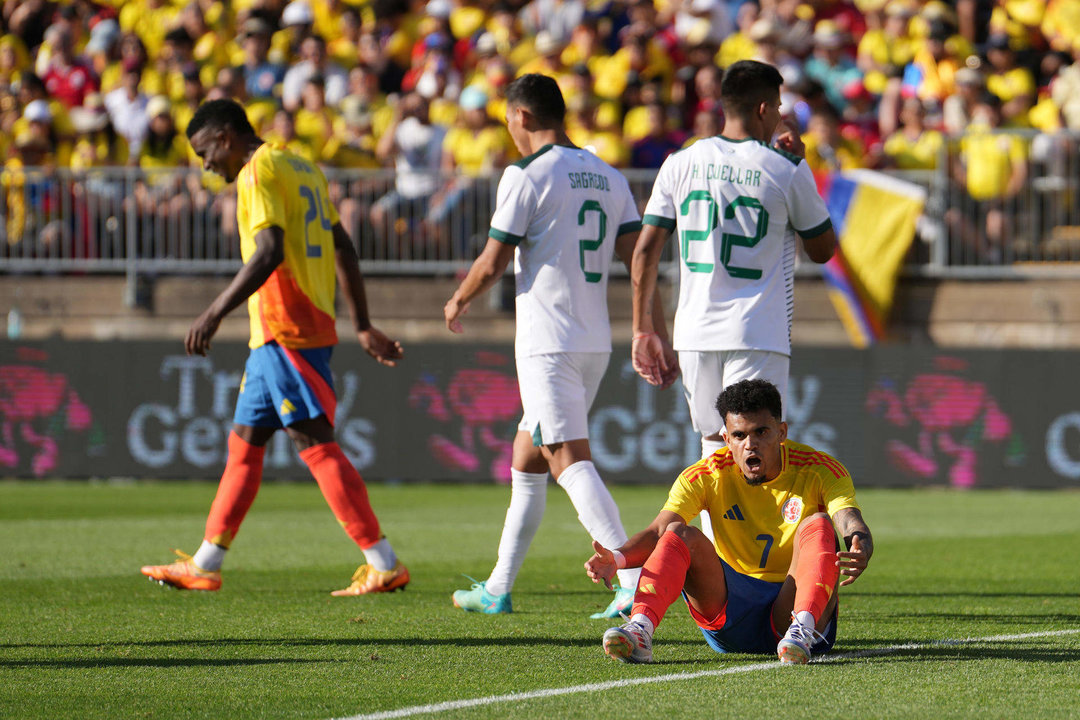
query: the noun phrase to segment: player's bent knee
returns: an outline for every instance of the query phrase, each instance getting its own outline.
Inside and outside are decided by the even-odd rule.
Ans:
[[[831,518],[826,512],[818,512],[806,517],[801,521],[798,529],[800,530],[813,522],[817,522],[822,520],[831,523]]]

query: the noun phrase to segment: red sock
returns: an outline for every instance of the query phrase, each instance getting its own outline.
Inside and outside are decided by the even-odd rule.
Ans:
[[[806,522],[798,531],[796,538],[799,548],[799,558],[798,567],[792,569],[796,584],[796,593],[793,608],[795,612],[808,611],[812,614],[816,622],[820,620],[836,586],[839,575],[839,569],[836,565],[835,534],[831,521],[826,517],[815,517]]]
[[[370,505],[365,484],[359,474],[335,441],[314,446],[300,452],[300,456],[311,471],[330,507],[347,534],[363,549],[369,548],[381,539],[379,523]]]
[[[259,489],[261,481],[265,448],[249,444],[234,432],[230,432],[228,439],[228,452],[226,466],[208,516],[204,539],[226,548],[230,546]]]
[[[683,588],[691,560],[689,550],[684,541],[675,532],[666,532],[660,539],[652,553],[643,566],[631,614],[643,613],[651,620],[655,628],[660,622],[669,606],[678,598]]]

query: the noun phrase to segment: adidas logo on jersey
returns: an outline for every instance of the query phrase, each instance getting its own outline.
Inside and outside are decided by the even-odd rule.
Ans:
[[[745,519],[738,505],[734,504],[723,516],[724,519],[733,520],[737,520],[741,521]]]

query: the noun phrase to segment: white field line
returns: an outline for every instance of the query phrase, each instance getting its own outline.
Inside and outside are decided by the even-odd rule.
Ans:
[[[652,676],[537,690],[407,707],[394,710],[350,716],[340,720],[388,720],[476,707],[501,703],[510,703],[564,695],[602,691],[638,685],[690,680],[706,677],[717,677],[741,673],[772,670],[783,667],[777,660],[712,670]],[[883,648],[824,656],[811,662],[823,663],[885,655],[907,650],[915,650],[934,647],[999,642],[1075,634],[1080,633],[1080,628],[1019,634],[991,636],[987,637],[902,644]]]

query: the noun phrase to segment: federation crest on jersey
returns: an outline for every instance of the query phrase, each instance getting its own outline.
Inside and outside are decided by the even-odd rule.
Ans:
[[[801,517],[803,509],[803,503],[800,497],[790,497],[783,505],[781,511],[782,517],[785,522],[792,523],[798,523]]]

